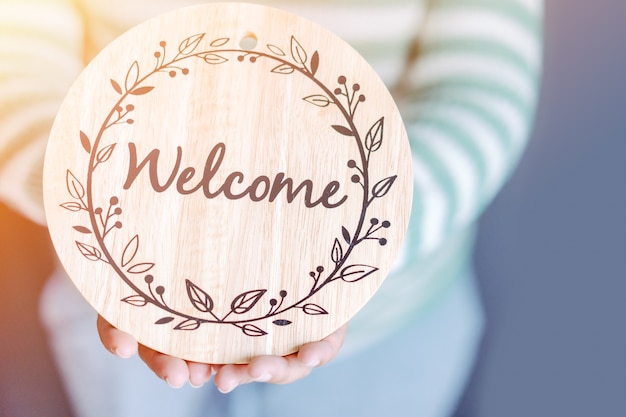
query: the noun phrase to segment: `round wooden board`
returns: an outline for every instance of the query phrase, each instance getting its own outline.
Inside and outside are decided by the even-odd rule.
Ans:
[[[282,11],[257,5],[226,3],[183,8],[145,22],[116,39],[89,64],[68,93],[52,128],[44,169],[44,198],[50,232],[61,262],[82,294],[105,319],[153,349],[189,360],[212,363],[244,363],[257,355],[284,355],[297,351],[302,344],[321,339],[349,320],[373,295],[392,266],[406,232],[412,197],[411,157],[403,122],[389,92],[370,66],[345,42],[314,23]]]

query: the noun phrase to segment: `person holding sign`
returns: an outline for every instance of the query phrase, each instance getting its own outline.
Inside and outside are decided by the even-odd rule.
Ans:
[[[42,315],[71,400],[78,416],[166,415],[362,415],[414,411],[419,416],[445,416],[451,412],[469,372],[483,324],[472,275],[471,255],[476,219],[503,184],[523,152],[536,102],[541,50],[541,0],[490,0],[479,2],[437,0],[325,4],[310,2],[262,2],[293,12],[320,23],[347,41],[370,63],[393,92],[405,124],[411,146],[413,203],[408,233],[395,266],[372,300],[351,321],[320,341],[304,344],[296,354],[255,356],[248,364],[208,364],[167,355],[143,345],[99,316],[96,327],[103,345],[118,356],[129,357],[135,354],[172,387],[201,386],[213,377],[220,394],[209,385],[199,390],[185,388],[174,391],[147,373],[137,358],[122,362],[102,351],[93,327],[94,314],[60,269],[51,278],[41,299]],[[5,1],[1,5],[2,26],[12,42],[0,43],[0,50],[13,64],[3,72],[2,108],[0,129],[8,133],[0,139],[0,197],[35,222],[44,223],[41,194],[41,163],[52,121],[65,94],[86,63],[124,30],[159,13],[194,3],[190,1],[133,2],[63,1]],[[323,209],[342,209],[345,195],[350,204],[349,182],[328,178],[291,194],[270,184],[285,184],[290,171],[279,169],[251,175],[230,169],[222,171],[235,176],[213,189],[210,184],[212,169],[230,156],[217,137],[204,166],[184,164],[184,148],[169,160],[170,189],[198,198],[232,196],[257,197],[264,193],[259,178],[268,177],[266,198],[292,197]],[[124,150],[133,164],[122,180],[132,192],[140,181],[150,183],[150,169],[162,171],[163,160],[149,149],[132,148],[130,139]],[[338,78],[348,96],[359,97],[361,87]],[[383,219],[372,217],[364,228],[386,229]],[[203,294],[193,282],[187,286],[192,295]],[[101,258],[87,246],[78,246],[90,256]],[[166,75],[173,78],[185,75],[183,68]],[[95,143],[92,136],[82,143],[87,149]],[[310,184],[301,177],[293,186]],[[335,128],[338,135],[354,132]],[[118,121],[134,124],[122,116],[123,108]],[[104,161],[110,155],[102,153],[97,161]],[[346,169],[357,169],[349,161]],[[144,300],[128,299],[140,305]],[[254,328],[241,326],[244,332]]]

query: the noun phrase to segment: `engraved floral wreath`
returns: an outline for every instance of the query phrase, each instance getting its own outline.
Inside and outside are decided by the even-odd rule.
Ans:
[[[316,50],[310,57],[293,35],[290,41],[291,61],[282,48],[271,44],[267,45],[268,53],[250,50],[222,48],[232,40],[226,37],[213,40],[208,50],[196,52],[206,33],[199,33],[183,40],[178,47],[178,53],[166,63],[166,41],[159,42],[160,50],[154,52],[155,66],[148,74],[141,76],[138,62],[134,61],[127,72],[123,86],[112,78],[109,82],[120,97],[102,123],[93,144],[86,133],[80,131],[81,146],[90,156],[85,187],[68,168],[66,175],[67,189],[73,200],[59,205],[72,212],[87,211],[91,228],[78,225],[72,227],[78,232],[95,237],[96,246],[75,240],[77,250],[88,260],[106,262],[135,293],[120,300],[133,306],[142,307],[150,304],[164,311],[166,315],[154,323],[160,325],[175,322],[174,330],[196,330],[203,324],[228,324],[238,327],[246,336],[265,336],[267,332],[253,323],[273,317],[273,325],[286,326],[293,322],[278,317],[290,309],[299,309],[309,315],[324,315],[329,313],[322,307],[307,301],[327,285],[339,279],[349,283],[356,282],[377,271],[378,267],[362,264],[351,264],[347,262],[354,248],[365,240],[377,240],[382,247],[388,242],[385,238],[374,236],[379,230],[389,228],[391,224],[388,220],[381,221],[374,217],[370,218],[368,230],[363,233],[367,210],[375,199],[384,197],[390,190],[397,176],[386,177],[370,187],[369,166],[371,155],[380,149],[383,141],[384,116],[371,125],[363,140],[355,125],[354,116],[359,105],[367,100],[356,83],[349,87],[345,75],[338,76],[338,87],[332,91],[315,77],[319,66],[319,55]],[[352,234],[345,226],[341,226],[341,236],[334,239],[330,252],[334,268],[324,277],[324,267],[320,265],[308,274],[312,280],[311,288],[305,296],[295,301],[286,303],[287,291],[281,290],[276,298],[270,296],[266,313],[255,317],[245,317],[267,294],[267,289],[255,289],[240,294],[232,300],[229,311],[221,317],[217,315],[213,299],[207,292],[189,280],[185,279],[187,295],[191,304],[201,315],[193,315],[178,311],[166,304],[164,286],[155,284],[155,277],[148,272],[156,265],[152,262],[134,262],[139,250],[140,239],[137,234],[126,244],[122,253],[114,257],[105,242],[106,237],[116,229],[124,227],[119,219],[122,214],[119,197],[112,196],[107,207],[94,207],[92,182],[94,171],[112,156],[117,143],[101,146],[104,134],[113,125],[135,123],[129,116],[135,109],[133,104],[124,104],[129,97],[150,93],[155,87],[144,84],[157,73],[166,73],[173,78],[179,74],[187,75],[190,70],[182,65],[184,60],[197,57],[210,65],[218,65],[227,62],[229,54],[237,54],[237,61],[254,63],[259,59],[273,60],[278,64],[270,72],[285,75],[299,72],[315,83],[323,93],[306,96],[303,100],[318,107],[337,106],[347,125],[331,125],[338,134],[354,138],[359,152],[359,161],[348,160],[347,167],[356,171],[351,178],[352,182],[360,184],[363,190],[362,206],[358,222]],[[144,274],[145,290],[128,277]]]

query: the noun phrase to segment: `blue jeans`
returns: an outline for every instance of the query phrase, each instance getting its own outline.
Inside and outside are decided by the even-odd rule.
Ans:
[[[483,315],[473,277],[462,277],[415,319],[411,324],[367,349],[339,357],[328,365],[318,369],[305,379],[289,385],[248,384],[227,395],[220,394],[210,383],[197,390],[188,386],[178,390],[172,389],[153,375],[138,357],[126,360],[116,358],[104,349],[100,343],[95,326],[96,315],[61,271],[51,278],[43,294],[41,304],[42,321],[48,330],[53,350],[71,403],[77,417],[177,416],[182,417],[334,417],[357,416],[361,417],[396,416],[447,417],[453,412],[472,367],[483,328]]]

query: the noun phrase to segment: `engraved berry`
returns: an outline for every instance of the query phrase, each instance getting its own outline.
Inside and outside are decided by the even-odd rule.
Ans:
[[[154,53],[154,57],[156,58],[160,58],[161,54],[161,53],[157,51],[157,52]]]
[[[166,42],[164,41],[162,41],[158,44],[162,47],[165,47],[166,46]]]
[[[244,61],[244,57],[245,56],[241,55],[237,57],[237,59],[239,62],[243,62]]]
[[[250,58],[250,62],[253,63],[255,63],[257,59],[257,57],[255,56],[251,56]]]
[[[123,225],[121,221],[120,223],[119,221],[115,223],[114,226],[116,228],[121,229]]]
[[[359,98],[359,102],[363,102],[367,100],[366,99],[364,95],[360,95]]]
[[[122,209],[119,207],[118,207],[114,210],[114,214],[117,215],[123,214],[122,213]]]
[[[391,225],[392,224],[388,221],[383,221],[382,223],[382,227],[385,228],[389,228]]]
[[[273,306],[277,305],[278,301],[277,303],[277,300],[272,298],[269,302],[271,306]]]
[[[129,125],[134,123],[134,120],[132,119],[128,119],[127,121],[127,125],[128,123]]]
[[[379,240],[379,244],[382,246],[386,245],[387,243],[387,239],[383,238],[380,238]]]
[[[356,161],[352,160],[349,160],[347,164],[348,167],[351,168],[355,168],[356,166]]]
[[[308,274],[312,277],[315,278],[316,276],[315,272],[312,271]]]
[[[189,73],[189,69],[187,68],[183,68],[182,70],[182,74],[185,75],[187,75]]]
[[[103,211],[102,208],[99,207],[95,209],[94,212],[97,215],[101,215]]]
[[[334,91],[334,94],[339,95],[337,94],[341,94],[341,90],[340,88],[336,88]]]
[[[169,72],[169,76],[173,78],[174,77],[176,76],[176,72],[173,70]]]
[[[338,77],[338,83],[343,84],[345,84],[347,80],[345,76],[342,75]]]
[[[351,181],[354,183],[359,183],[360,181],[360,177],[356,174],[351,177]]]
[[[160,295],[164,294],[165,290],[166,289],[162,286],[158,286],[155,288],[155,292],[159,295]]]
[[[283,290],[281,291],[279,292],[281,293],[279,293],[282,298],[286,297],[287,295],[287,291]]]
[[[357,83],[356,82],[353,86],[353,91],[359,91],[360,89],[360,85]]]
[[[149,275],[151,274],[147,275],[146,275],[144,279],[147,284],[151,284],[154,280],[154,279],[153,275]]]
[[[318,266],[316,269],[318,273],[322,273],[324,270],[323,266]]]
[[[380,221],[376,218],[372,218],[370,221],[371,224],[374,225],[378,224],[379,222]]]
[[[130,104],[129,103],[126,107],[126,110],[129,111],[133,111],[135,109],[134,105]]]
[[[117,205],[119,202],[119,200],[117,196],[112,196],[109,201],[111,205]]]

